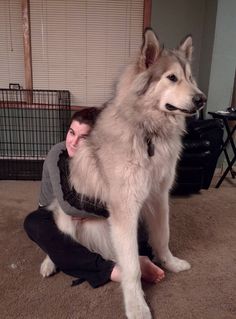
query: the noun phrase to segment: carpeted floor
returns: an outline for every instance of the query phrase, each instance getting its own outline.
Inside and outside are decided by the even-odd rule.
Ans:
[[[176,197],[171,199],[171,248],[175,254],[188,260],[192,265],[192,270],[178,274],[167,273],[164,281],[157,285],[143,284],[147,300],[153,312],[153,319],[225,319],[236,318],[236,182],[229,179],[218,189],[212,188],[199,194],[186,197]],[[101,288],[93,289],[86,283],[75,287],[70,287],[72,278],[62,273],[44,280],[39,273],[39,266],[44,257],[43,253],[28,239],[23,230],[22,226],[25,215],[36,207],[39,188],[39,182],[7,181],[0,181],[0,292],[0,318],[5,319],[78,319],[87,318],[116,319],[125,318],[121,291],[119,285],[111,282]]]

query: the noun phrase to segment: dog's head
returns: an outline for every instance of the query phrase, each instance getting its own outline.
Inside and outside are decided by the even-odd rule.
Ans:
[[[194,114],[199,110],[203,108],[206,102],[206,97],[199,89],[192,75],[191,68],[192,50],[193,52],[192,40],[192,36],[187,36],[175,50],[167,50],[161,47],[158,39],[151,29],[147,29],[144,35],[144,40],[139,58],[135,67],[135,71],[136,73],[131,86],[132,91],[139,97],[139,101],[144,105],[147,104],[151,105],[152,109],[157,109],[163,112],[179,115],[190,115]]]

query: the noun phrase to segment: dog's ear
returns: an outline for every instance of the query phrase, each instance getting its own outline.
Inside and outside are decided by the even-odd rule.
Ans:
[[[152,29],[149,28],[145,30],[143,44],[141,50],[141,54],[139,58],[139,67],[142,71],[148,68],[156,62],[160,53],[161,50],[159,41]]]
[[[182,52],[187,60],[189,60],[190,63],[192,61],[193,45],[192,37],[191,35],[187,35],[181,42],[178,48],[178,50]]]

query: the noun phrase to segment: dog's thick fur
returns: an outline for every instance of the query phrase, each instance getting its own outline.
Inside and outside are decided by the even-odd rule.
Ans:
[[[149,234],[149,241],[157,258],[166,269],[175,272],[186,270],[190,268],[189,263],[173,256],[169,248],[169,192],[174,182],[176,163],[181,151],[181,136],[185,129],[185,116],[194,113],[204,105],[206,99],[192,78],[190,65],[192,53],[192,39],[189,35],[176,50],[167,50],[161,47],[158,40],[153,31],[149,29],[145,33],[140,55],[135,63],[128,66],[118,82],[115,97],[107,103],[98,118],[94,129],[71,161],[71,182],[77,191],[91,197],[95,197],[106,203],[111,216],[107,219],[95,219],[90,222],[81,223],[73,221],[70,217],[64,214],[56,201],[51,206],[59,229],[68,234],[91,250],[99,253],[105,258],[115,260],[120,266],[122,270],[122,285],[126,314],[129,319],[151,319],[151,313],[145,301],[140,280],[140,271],[137,242],[137,229],[138,219],[142,217],[147,226]],[[46,277],[52,270],[52,263],[48,257],[42,265],[41,271]]]

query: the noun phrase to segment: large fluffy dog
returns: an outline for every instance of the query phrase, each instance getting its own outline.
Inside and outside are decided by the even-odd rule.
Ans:
[[[192,37],[187,37],[176,50],[168,50],[161,48],[158,39],[150,28],[145,33],[140,55],[135,63],[127,67],[118,83],[115,96],[102,111],[92,132],[81,147],[71,162],[71,183],[79,193],[98,198],[107,204],[111,216],[107,220],[100,219],[85,223],[79,223],[72,221],[70,217],[64,214],[56,201],[51,205],[58,227],[91,250],[99,253],[106,258],[116,260],[122,270],[122,286],[125,304],[126,314],[129,319],[146,319],[151,318],[151,313],[145,301],[140,281],[140,272],[137,242],[137,228],[138,220],[141,215],[147,225],[149,236],[149,241],[157,258],[166,269],[175,272],[183,271],[190,268],[189,263],[173,256],[169,248],[169,192],[174,182],[176,163],[181,151],[181,136],[185,128],[185,116],[193,114],[205,104],[206,98],[198,88],[192,76],[190,65],[192,53]]]

